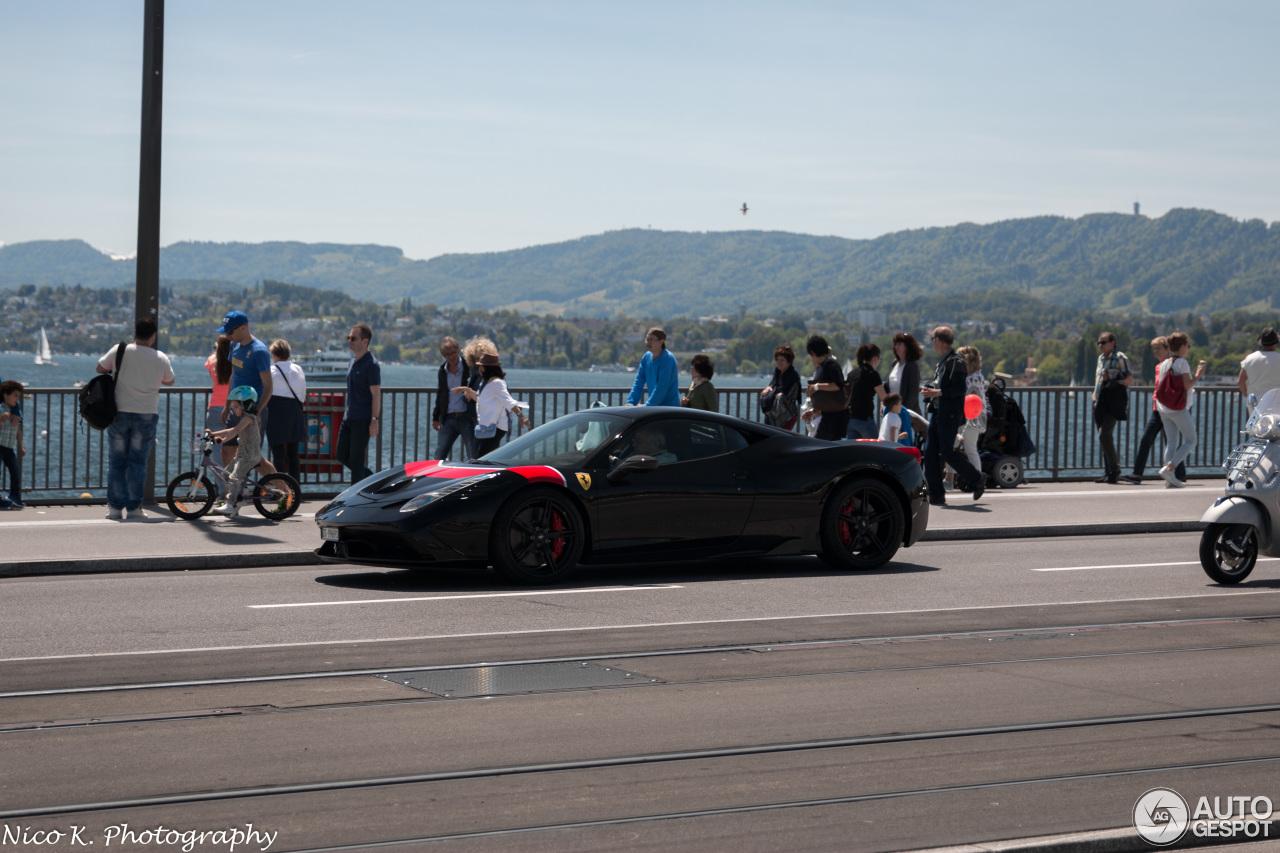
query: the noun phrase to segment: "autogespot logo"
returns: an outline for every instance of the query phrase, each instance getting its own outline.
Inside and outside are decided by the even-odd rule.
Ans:
[[[1154,788],[1143,794],[1136,803],[1133,810],[1133,824],[1144,840],[1154,845],[1163,846],[1177,842],[1187,830],[1189,821],[1189,811],[1186,801],[1174,790],[1163,788]]]

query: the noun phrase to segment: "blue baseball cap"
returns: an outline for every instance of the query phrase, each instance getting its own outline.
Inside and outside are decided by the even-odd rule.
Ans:
[[[217,331],[218,334],[229,334],[238,327],[248,324],[249,320],[245,313],[238,311],[231,311],[225,315],[221,326]]]

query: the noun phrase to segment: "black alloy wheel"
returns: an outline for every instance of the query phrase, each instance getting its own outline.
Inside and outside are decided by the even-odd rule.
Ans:
[[[832,567],[840,569],[868,570],[880,567],[891,559],[902,543],[905,522],[903,508],[890,488],[878,480],[867,478],[854,478],[843,483],[833,491],[823,508],[820,524],[821,559]]]
[[[1250,524],[1209,524],[1203,533],[1200,546],[1200,556],[1202,567],[1209,577],[1220,584],[1236,584],[1245,579],[1255,567],[1258,554],[1258,533]]]
[[[568,576],[576,567],[585,546],[585,523],[581,513],[571,499],[561,491],[551,486],[532,486],[517,493],[502,506],[494,518],[490,535],[490,556],[497,571],[507,579],[521,584],[549,584]]]
[[[207,513],[215,500],[217,492],[212,482],[197,469],[179,475],[170,482],[167,489],[166,502],[169,509],[176,517],[186,520],[194,520]]]
[[[293,514],[301,504],[300,486],[290,475],[278,472],[261,477],[254,491],[253,502],[258,512],[266,518],[275,521],[283,520]]]

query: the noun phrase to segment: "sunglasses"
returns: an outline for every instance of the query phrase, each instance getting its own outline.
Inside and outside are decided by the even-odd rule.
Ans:
[[[356,341],[361,339],[360,337],[348,335],[346,339],[348,341]]]
[[[1107,339],[1103,340],[1099,340],[1097,343],[1098,347],[1108,343],[1114,343],[1114,339]]]

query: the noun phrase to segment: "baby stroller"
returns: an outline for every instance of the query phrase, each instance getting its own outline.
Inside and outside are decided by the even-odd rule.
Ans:
[[[986,430],[979,439],[978,447],[983,470],[988,475],[990,483],[1005,488],[1014,488],[1024,482],[1024,457],[1034,454],[1037,449],[1029,434],[1024,416],[1017,402],[1005,393],[1007,375],[997,373],[988,383],[986,391],[990,412],[988,416]]]

